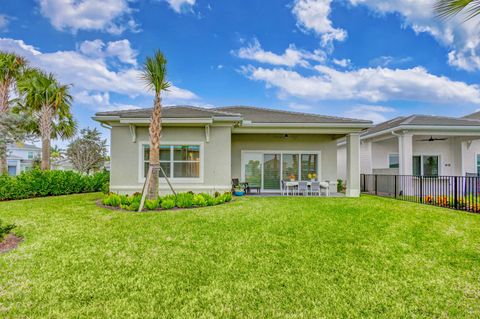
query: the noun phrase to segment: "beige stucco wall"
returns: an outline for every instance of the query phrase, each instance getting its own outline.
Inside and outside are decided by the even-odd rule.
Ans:
[[[283,135],[275,134],[232,134],[232,178],[241,178],[241,151],[261,150],[284,151],[321,151],[320,179],[336,182],[337,178],[337,141],[330,135],[292,135],[291,133],[287,139],[283,138]]]
[[[210,142],[206,141],[205,127],[164,127],[162,133],[161,144],[182,143],[187,144],[191,142],[203,143],[203,181],[184,182],[173,181],[174,188],[179,191],[186,191],[203,192],[226,191],[230,189],[231,181],[231,163],[230,159],[231,149],[231,127],[211,126],[210,131]],[[129,126],[114,126],[111,130],[111,192],[130,193],[141,190],[143,186],[143,179],[141,175],[141,144],[149,144],[148,127],[137,127],[136,131],[137,141],[133,142]],[[160,188],[161,193],[169,192],[169,187],[165,181],[161,179]]]

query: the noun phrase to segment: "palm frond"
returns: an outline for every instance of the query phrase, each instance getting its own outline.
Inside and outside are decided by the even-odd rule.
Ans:
[[[464,21],[467,21],[477,16],[480,12],[480,0],[437,0],[434,6],[434,10],[438,18],[445,19],[450,18],[456,15],[460,14],[464,14]]]
[[[164,55],[161,51],[156,50],[153,57],[147,57],[144,64],[142,72],[140,78],[145,84],[148,89],[153,91],[157,94],[163,91],[167,91],[171,85],[167,80],[167,61]]]

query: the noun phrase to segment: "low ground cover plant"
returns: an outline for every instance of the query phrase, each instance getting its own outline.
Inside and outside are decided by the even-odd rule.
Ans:
[[[178,193],[176,196],[171,194],[163,196],[159,196],[156,200],[145,200],[144,210],[156,210],[161,209],[166,210],[176,208],[187,208],[213,206],[232,201],[232,194],[228,192],[222,194],[217,192],[213,196],[206,193],[195,194],[192,192],[188,192],[184,193]],[[131,211],[138,211],[141,200],[141,193],[136,193],[132,195],[122,195],[111,193],[102,198],[102,204],[109,207],[113,207]]]
[[[4,237],[10,233],[12,229],[14,229],[16,226],[12,224],[5,224],[1,219],[0,221],[0,241],[1,243],[4,238]]]
[[[43,171],[35,169],[30,171],[24,172],[17,176],[10,176],[6,175],[0,176],[0,201],[21,199],[39,197],[66,195],[79,193],[100,192],[108,192],[109,186],[109,172],[105,171],[90,175],[81,174],[73,171],[61,171],[57,170],[51,171]]]

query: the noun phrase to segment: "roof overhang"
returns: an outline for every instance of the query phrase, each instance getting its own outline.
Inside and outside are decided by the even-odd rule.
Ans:
[[[431,125],[403,125],[370,134],[363,135],[361,138],[364,139],[369,139],[381,136],[387,134],[397,133],[402,132],[407,132],[415,134],[421,133],[429,135],[432,134],[451,135],[461,135],[480,136],[480,126],[453,126]]]
[[[218,122],[230,122],[234,123],[239,121],[242,119],[235,117],[225,117],[219,116],[221,117],[199,118],[162,118],[161,123],[167,125],[205,125],[212,124]],[[126,124],[149,125],[150,123],[150,118],[132,118],[116,116],[94,116],[93,120],[106,124],[110,125],[115,124]]]

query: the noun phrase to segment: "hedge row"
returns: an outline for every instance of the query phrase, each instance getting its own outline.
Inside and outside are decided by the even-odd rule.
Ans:
[[[0,201],[21,199],[39,197],[65,195],[78,193],[99,192],[99,191],[108,192],[109,186],[109,172],[100,172],[93,175],[84,175],[71,171],[50,171],[32,170],[27,172],[23,172],[17,176],[10,176],[6,175],[0,176]]]

